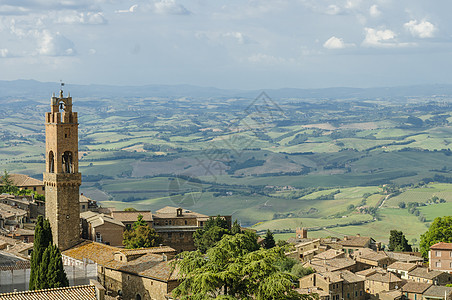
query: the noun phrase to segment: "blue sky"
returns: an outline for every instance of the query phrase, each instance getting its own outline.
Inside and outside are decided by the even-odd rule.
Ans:
[[[58,81],[62,79],[68,83],[87,84],[142,85],[147,84],[185,84],[246,89],[291,87],[310,88],[341,86],[364,87],[441,83],[452,83],[452,34],[452,1],[388,0],[343,0],[339,1],[317,0],[144,0],[131,1],[99,0],[0,0],[0,80],[31,79],[42,81]]]

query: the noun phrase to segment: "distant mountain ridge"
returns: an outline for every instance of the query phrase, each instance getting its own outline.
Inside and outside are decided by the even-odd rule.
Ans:
[[[67,84],[65,90],[78,97],[112,98],[121,97],[167,97],[176,98],[180,97],[203,98],[255,98],[264,90],[271,98],[278,99],[288,99],[292,98],[300,99],[304,98],[315,99],[332,99],[339,98],[343,99],[352,98],[369,99],[384,98],[401,99],[409,97],[427,97],[442,96],[447,97],[452,96],[452,84],[446,84],[402,86],[394,87],[356,88],[344,87],[338,87],[314,89],[287,88],[275,89],[248,90],[228,89],[223,89],[212,87],[203,87],[191,85],[161,85],[157,84],[136,86],[90,85]],[[46,101],[50,97],[52,92],[58,92],[60,85],[58,82],[41,82],[34,80],[16,80],[12,81],[0,81],[0,101],[6,99],[31,99],[39,102]]]

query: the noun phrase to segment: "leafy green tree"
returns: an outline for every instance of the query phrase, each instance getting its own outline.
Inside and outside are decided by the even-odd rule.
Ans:
[[[282,271],[276,262],[285,259],[284,251],[278,247],[270,249],[260,249],[257,243],[257,237],[254,233],[246,232],[244,234],[226,235],[214,246],[207,250],[206,255],[198,251],[180,253],[174,264],[178,267],[182,280],[179,286],[173,290],[173,296],[181,300],[188,299],[255,299],[259,300],[268,299],[312,299],[308,296],[299,294],[293,290],[293,281],[295,277],[289,273]]]
[[[424,258],[428,258],[428,253],[432,245],[439,242],[444,242],[448,243],[452,242],[452,216],[447,216],[443,217],[437,217],[433,222],[425,233],[421,235],[420,240],[420,245],[419,243],[421,253]]]
[[[309,267],[302,267],[304,266],[300,263],[298,263],[294,265],[291,270],[291,274],[298,278],[298,279],[313,273],[315,273],[315,271],[313,268]]]
[[[213,246],[219,241],[221,240],[224,235],[230,234],[227,222],[224,218],[219,216],[215,217],[210,217],[206,222],[203,228],[201,228],[194,232],[193,237],[195,247],[203,253],[206,253],[207,250]]]
[[[0,193],[8,193],[13,194],[18,193],[19,190],[17,186],[14,185],[12,180],[9,174],[5,169],[4,172],[3,176],[0,177],[0,184],[3,186],[0,186]]]
[[[148,224],[143,220],[143,215],[138,215],[137,221],[133,225],[133,230],[126,230],[123,235],[123,245],[128,249],[144,248],[153,247],[157,246],[162,243],[163,239],[156,232],[154,228],[150,228]]]
[[[399,208],[404,209],[406,207],[406,203],[402,201],[398,203]]]
[[[132,207],[127,207],[129,208],[125,208],[124,211],[138,211],[136,209]]]
[[[241,227],[238,222],[237,219],[236,219],[233,224],[231,230],[231,234],[233,235],[237,234],[242,233]]]
[[[402,252],[408,251],[412,251],[412,249],[404,235],[402,231],[392,230],[391,229],[390,233],[388,249],[391,251]]]
[[[273,234],[268,228],[265,238],[264,236],[263,246],[265,249],[269,249],[275,247],[276,245]]]

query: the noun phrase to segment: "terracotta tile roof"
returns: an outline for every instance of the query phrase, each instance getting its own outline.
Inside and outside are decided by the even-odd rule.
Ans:
[[[153,218],[172,218],[177,217],[177,207],[176,207],[167,206],[157,211],[153,214]],[[209,216],[194,212],[191,211],[186,209],[182,209],[182,216],[184,217],[209,218]]]
[[[118,251],[120,252],[127,256],[132,255],[146,254],[153,253],[151,254],[168,253],[174,253],[178,252],[174,249],[168,246],[163,246],[159,247],[146,248],[130,249],[122,249]]]
[[[0,203],[0,214],[2,214],[2,212],[6,214],[7,213],[20,216],[27,215],[27,211],[10,205],[2,203]]]
[[[429,279],[433,279],[440,275],[444,273],[445,272],[434,270],[429,270],[428,268],[418,267],[408,273],[409,276],[417,277],[422,278]]]
[[[120,221],[107,215],[103,214],[96,213],[91,211],[87,211],[82,213],[79,215],[89,223],[91,223],[92,227],[97,227],[102,225],[106,223],[111,223],[122,227],[126,226]]]
[[[389,257],[394,259],[398,261],[405,262],[423,262],[423,258],[419,256],[412,255],[401,253],[386,251],[385,250],[386,255],[390,256]]]
[[[372,268],[363,270],[355,273],[355,274],[360,276],[367,277],[377,273],[387,273],[387,271],[383,269],[378,267],[379,268]]]
[[[343,251],[332,249],[330,249],[326,251],[318,254],[314,256],[314,259],[325,259],[327,260],[331,259],[345,256],[345,254]]]
[[[85,241],[67,250],[62,252],[62,254],[73,258],[78,260],[83,261],[83,259],[88,259],[92,261],[101,265],[104,265],[114,260],[114,253],[123,249],[119,248],[99,243],[91,241]]]
[[[379,294],[379,299],[387,300],[394,299],[401,299],[402,295],[402,291],[400,290],[393,290],[389,291],[381,291]]]
[[[358,276],[352,272],[347,270],[344,270],[340,271],[335,271],[340,274],[340,275],[346,282],[351,283],[361,282],[365,280],[362,277]]]
[[[366,249],[366,250],[361,253],[363,254],[358,254],[357,257],[359,259],[363,259],[377,262],[388,258],[388,256],[383,252],[377,252],[370,249]]]
[[[346,236],[343,240],[338,243],[342,245],[342,246],[349,247],[364,247],[373,240],[369,237],[353,236]]]
[[[435,244],[431,246],[430,245],[430,249],[447,250],[452,250],[452,243],[448,243],[440,242]]]
[[[402,282],[402,280],[394,274],[390,272],[386,273],[376,273],[367,277],[366,280],[387,283]]]
[[[335,283],[344,281],[345,280],[341,277],[339,272],[330,272],[326,271],[324,272],[320,272],[316,273],[316,276],[318,276],[331,283]]]
[[[90,285],[84,285],[80,286],[76,286],[60,288],[38,290],[36,291],[27,291],[10,293],[0,294],[0,300],[58,300],[62,299],[81,300],[96,300],[96,291],[94,286]]]
[[[297,244],[297,245],[294,246],[298,248],[301,247],[306,246],[316,242],[320,242],[320,239],[312,239],[314,240],[306,241],[302,242]]]
[[[314,260],[314,259],[309,262],[310,266],[316,270],[320,272],[321,271],[334,271],[347,268],[352,266],[356,264],[356,263],[353,259],[346,257],[344,258],[336,258],[329,260],[322,260],[318,259]]]
[[[90,241],[85,241],[80,244],[68,250],[62,252],[62,254],[81,261],[84,259],[88,259],[105,267],[117,270],[131,273],[162,280],[177,280],[177,272],[172,272],[168,262],[163,260],[164,255],[159,255],[158,253],[176,252],[172,247],[156,247],[145,249],[123,249]],[[148,253],[138,258],[128,262],[116,261],[114,258],[114,253],[120,252],[128,255],[145,253]]]
[[[424,283],[409,281],[405,282],[407,283],[402,287],[403,292],[413,293],[422,294],[431,286],[433,285],[429,283]]]
[[[138,215],[142,215],[145,222],[151,222],[153,219],[151,211],[113,211],[111,215],[112,215],[112,217],[120,221],[125,222],[133,222],[137,221],[138,217]]]
[[[81,194],[79,197],[79,202],[86,203],[91,202],[89,201],[94,201],[88,197],[84,196],[86,195]]]
[[[395,262],[393,263],[386,268],[391,269],[406,271],[408,272],[412,270],[417,267],[417,264],[413,263],[397,262]]]
[[[426,297],[441,297],[442,300],[445,294],[449,296],[452,292],[452,287],[440,286],[431,285],[424,293],[423,296]]]
[[[14,185],[18,187],[38,186],[44,185],[42,181],[36,179],[23,174],[10,174],[10,178]]]
[[[33,243],[26,243],[20,242],[10,247],[5,251],[7,252],[15,254],[20,254],[21,252],[29,250],[33,248]]]
[[[318,294],[320,298],[321,297],[323,296],[324,297],[329,296],[329,293],[320,289],[316,288],[317,287],[314,287],[310,288],[301,288],[293,289],[300,294],[304,295],[307,294]]]

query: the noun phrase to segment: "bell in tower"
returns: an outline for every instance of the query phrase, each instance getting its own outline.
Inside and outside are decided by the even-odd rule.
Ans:
[[[46,217],[50,221],[54,243],[63,251],[75,245],[80,242],[80,230],[79,220],[80,216],[79,195],[79,188],[81,184],[81,175],[78,170],[78,122],[77,113],[72,111],[72,96],[63,97],[63,91],[60,91],[59,97],[53,96],[51,99],[51,112],[47,112],[45,116],[46,140],[46,171],[43,175],[45,187],[46,207],[45,205]]]

